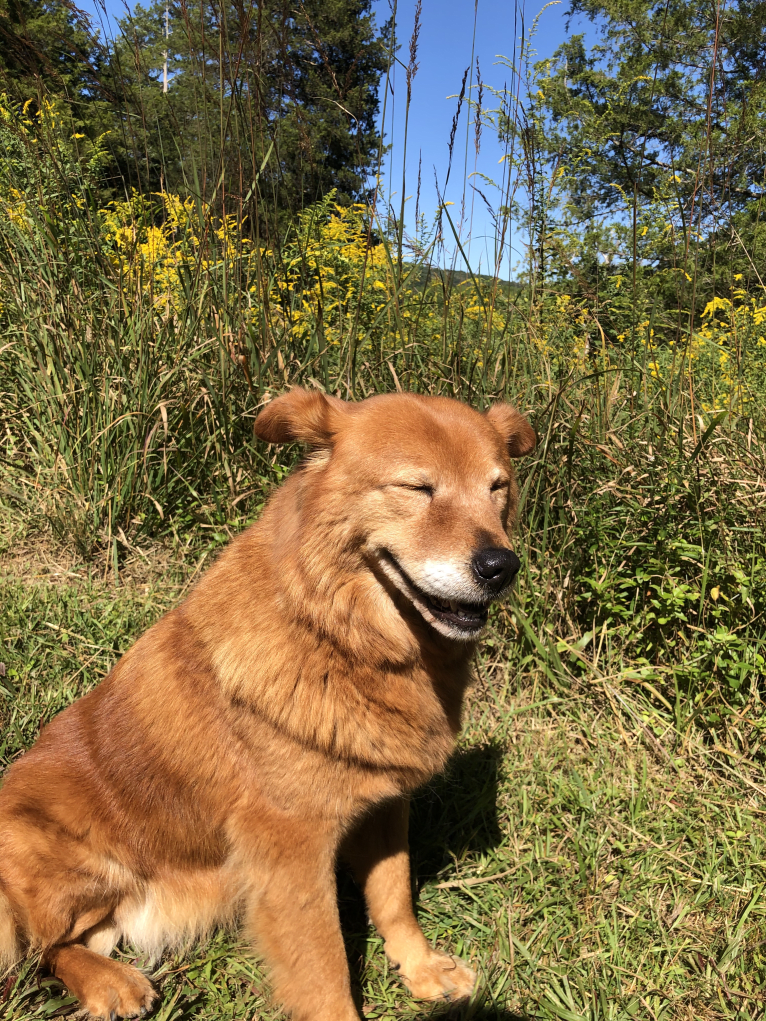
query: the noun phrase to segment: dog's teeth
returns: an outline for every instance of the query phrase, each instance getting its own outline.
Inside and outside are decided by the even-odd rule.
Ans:
[[[449,602],[449,606],[452,611],[456,613],[458,609],[458,605],[456,601],[452,600],[450,601]]]

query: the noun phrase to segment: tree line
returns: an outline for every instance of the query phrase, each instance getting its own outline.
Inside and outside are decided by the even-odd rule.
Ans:
[[[589,31],[571,35],[552,57],[518,70],[525,83],[524,102],[504,102],[497,125],[507,144],[516,147],[526,201],[515,212],[527,220],[530,233],[529,275],[540,281],[565,280],[589,300],[599,302],[611,283],[611,303],[642,305],[638,319],[664,317],[665,335],[680,339],[715,295],[729,297],[734,289],[762,293],[766,259],[766,4],[761,0],[693,2],[685,0],[570,0],[566,18],[590,22]],[[623,282],[620,296],[613,290]]]
[[[212,196],[222,189],[248,200],[249,214],[265,221],[269,211],[288,216],[334,189],[343,204],[363,197],[379,157],[381,140],[376,125],[379,83],[389,58],[391,24],[376,25],[369,0],[298,0],[297,5],[278,0],[201,0],[197,5],[181,0],[156,0],[149,6],[138,5],[121,21],[115,40],[105,40],[68,0],[0,0],[0,87],[20,103],[54,97],[66,104],[76,130],[106,146],[112,159],[104,187],[118,192],[163,190]],[[169,87],[162,91],[165,61]]]
[[[740,278],[748,288],[762,286],[766,237],[762,216],[766,187],[766,1],[718,0],[698,4],[677,0],[570,0],[566,15],[590,20],[591,32],[572,35],[549,60],[536,60],[527,43],[513,70],[525,82],[521,93],[503,95],[489,118],[502,144],[515,147],[525,187],[510,200],[511,213],[529,226],[528,280],[566,280],[589,297],[598,294],[605,280],[630,273],[633,302],[641,286],[662,309],[699,311],[710,296]],[[112,42],[99,37],[69,0],[0,0],[0,87],[22,102],[52,95],[65,102],[79,131],[107,147],[111,158],[102,183],[106,192],[160,190],[236,198],[258,231],[272,219],[275,229],[334,188],[341,204],[365,198],[386,142],[377,125],[381,79],[396,54],[394,19],[378,25],[367,0],[169,0],[167,40],[164,0],[134,9]],[[169,89],[163,93],[162,70],[167,54]],[[514,40],[498,40],[498,48],[510,49]]]

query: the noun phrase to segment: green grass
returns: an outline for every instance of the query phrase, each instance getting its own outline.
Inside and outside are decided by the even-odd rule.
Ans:
[[[687,725],[679,731],[676,716],[631,679],[577,672],[552,674],[542,661],[517,669],[524,643],[513,642],[500,614],[492,644],[483,650],[459,748],[449,770],[415,798],[411,836],[419,918],[430,940],[473,961],[482,974],[484,994],[459,1016],[489,1019],[743,1018],[761,1018],[766,994],[766,794],[758,774],[739,754],[735,740]],[[1,680],[2,767],[33,742],[42,723],[102,678],[119,653],[181,597],[206,551],[202,547],[153,550],[149,562],[137,555],[124,571],[121,584],[6,513],[0,567],[4,676]],[[163,961],[154,974],[162,997],[158,1019],[279,1017],[267,999],[267,982],[256,960],[230,935],[218,934],[206,945]],[[378,935],[368,930],[360,899],[349,877],[341,873],[339,887],[353,980],[368,1018],[444,1017],[444,1009],[414,1003],[387,968]],[[6,982],[0,1002],[0,1015],[16,1021],[74,1012],[76,1006],[52,979],[41,979],[30,964]]]

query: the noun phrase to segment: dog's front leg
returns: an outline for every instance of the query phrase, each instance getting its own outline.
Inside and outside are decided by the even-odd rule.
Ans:
[[[428,943],[415,917],[412,902],[408,837],[409,799],[402,798],[377,808],[347,837],[342,850],[343,857],[349,861],[364,892],[370,917],[383,938],[388,959],[415,998],[459,1000],[469,997],[475,985],[475,973],[458,958],[434,950]]]
[[[261,861],[247,908],[247,926],[258,950],[262,952],[270,969],[275,997],[294,1021],[359,1021],[359,1015],[352,1000],[348,967],[339,919],[333,847],[318,843],[310,834],[304,834],[282,847],[280,857],[272,857],[265,869]]]

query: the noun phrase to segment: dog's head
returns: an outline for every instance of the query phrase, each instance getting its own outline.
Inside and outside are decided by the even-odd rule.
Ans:
[[[311,513],[330,523],[345,549],[354,548],[362,562],[384,588],[393,585],[434,629],[449,640],[474,641],[486,623],[489,606],[508,589],[521,564],[510,546],[507,532],[515,517],[518,495],[511,459],[526,455],[535,447],[536,435],[525,418],[508,404],[496,404],[483,414],[455,400],[409,394],[380,395],[354,404],[297,388],[267,404],[256,420],[255,433],[268,442],[302,441],[313,447]]]

